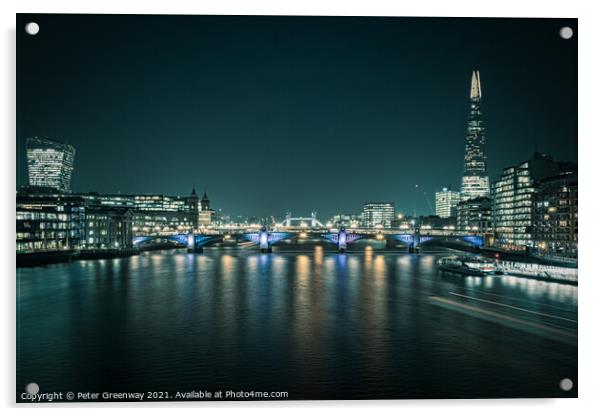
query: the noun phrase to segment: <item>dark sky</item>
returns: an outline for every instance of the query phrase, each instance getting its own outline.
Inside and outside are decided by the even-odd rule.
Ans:
[[[189,194],[193,180],[199,189],[207,185],[212,206],[234,214],[283,216],[286,209],[305,216],[314,208],[323,221],[336,212],[359,212],[364,201],[394,201],[399,212],[430,214],[424,191],[434,207],[434,191],[445,185],[459,186],[462,169],[471,71],[477,67],[481,73],[490,176],[498,175],[503,167],[530,158],[535,146],[558,159],[577,161],[577,39],[562,40],[558,28],[569,25],[577,32],[577,19],[482,19],[186,16],[36,15],[17,15],[17,184],[26,183],[24,145],[26,136],[46,136],[72,144],[77,150],[72,188],[77,192]],[[40,23],[40,34],[30,37],[22,29],[28,20]]]

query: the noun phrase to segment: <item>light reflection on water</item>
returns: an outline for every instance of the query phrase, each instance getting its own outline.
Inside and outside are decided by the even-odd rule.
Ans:
[[[190,254],[180,251],[152,252],[124,259],[83,261],[17,271],[19,289],[18,386],[32,380],[57,390],[156,390],[238,388],[289,391],[292,398],[559,396],[554,384],[542,380],[576,376],[576,348],[439,308],[429,303],[430,296],[449,297],[451,292],[466,294],[476,299],[471,305],[492,307],[477,301],[484,299],[552,315],[562,315],[577,320],[577,287],[511,276],[459,276],[438,272],[436,262],[439,255],[425,253],[418,255],[387,253],[367,247],[363,252],[339,254],[316,247],[313,252],[260,254],[250,250],[205,250],[205,254]],[[556,323],[532,313],[528,318],[552,325]],[[520,313],[506,308],[496,312]],[[538,368],[526,373],[523,368]]]
[[[514,289],[518,289],[519,292],[527,294],[531,298],[535,300],[540,298],[556,302],[567,303],[572,306],[577,306],[578,292],[578,287],[573,285],[554,282],[547,282],[528,278],[505,275],[499,278],[502,286],[506,286]]]

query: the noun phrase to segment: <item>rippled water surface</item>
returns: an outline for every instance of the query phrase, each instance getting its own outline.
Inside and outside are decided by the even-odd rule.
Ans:
[[[18,270],[17,393],[32,380],[40,385],[41,391],[157,391],[222,390],[288,391],[290,399],[491,397],[551,397],[576,396],[576,389],[564,393],[557,384],[564,378],[577,379],[577,287],[509,276],[468,277],[438,272],[436,261],[443,251],[416,255],[374,251],[336,254],[319,247],[306,253],[287,251],[259,255],[254,249],[206,249],[204,254],[189,254],[184,251],[147,252],[130,258],[76,262]]]

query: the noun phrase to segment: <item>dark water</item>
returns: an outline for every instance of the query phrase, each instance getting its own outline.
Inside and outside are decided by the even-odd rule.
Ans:
[[[18,270],[17,396],[29,381],[40,384],[40,392],[59,391],[123,392],[212,390],[287,391],[290,399],[510,397],[576,397],[577,363],[576,333],[577,287],[508,276],[472,277],[439,273],[435,260],[446,253],[401,254],[371,251],[339,255],[317,248],[310,253],[286,252],[259,254],[254,249],[207,249],[204,254],[188,254],[182,251],[149,252],[125,259],[85,261]],[[564,393],[558,386],[563,377],[576,381],[574,390]]]

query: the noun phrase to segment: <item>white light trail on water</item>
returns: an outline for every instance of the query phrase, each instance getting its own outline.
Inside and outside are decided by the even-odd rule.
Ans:
[[[530,310],[502,303],[497,302],[464,295],[450,291],[449,293],[452,295],[465,298],[496,305],[505,307],[525,312],[552,318],[556,319],[563,320],[575,323],[578,323],[578,321],[563,317]]]

